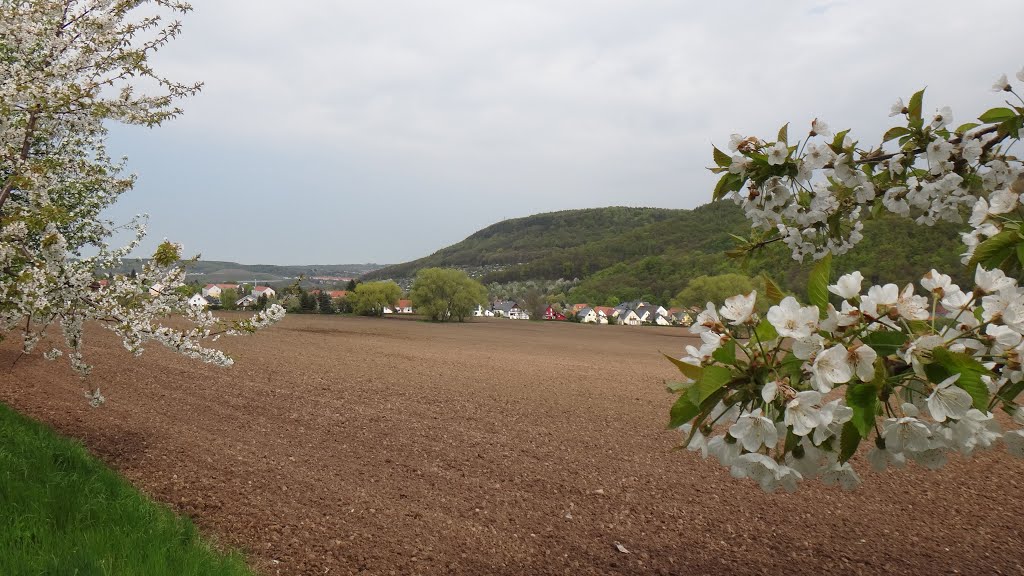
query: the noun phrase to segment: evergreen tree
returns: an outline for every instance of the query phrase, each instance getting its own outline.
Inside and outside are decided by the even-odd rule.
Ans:
[[[312,294],[301,288],[300,299],[300,308],[303,313],[313,313],[316,311],[317,303],[317,298]]]
[[[324,314],[334,314],[335,310],[329,293],[322,289],[317,296],[319,313]]]

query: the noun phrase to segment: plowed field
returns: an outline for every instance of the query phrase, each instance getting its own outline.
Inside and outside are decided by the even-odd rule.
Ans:
[[[771,495],[688,452],[672,452],[679,435],[664,428],[672,398],[662,384],[677,373],[658,351],[680,354],[690,340],[685,330],[493,320],[439,326],[410,320],[294,316],[257,336],[223,342],[238,362],[230,370],[206,366],[154,348],[134,361],[105,330],[91,330],[87,358],[96,365],[92,378],[109,400],[101,409],[90,409],[82,397],[83,388],[63,361],[45,362],[38,355],[19,359],[10,342],[0,347],[0,399],[76,438],[152,496],[189,515],[217,541],[245,549],[255,569],[265,574],[948,574],[1024,574],[1024,465],[1001,450],[932,473],[916,467],[884,475],[862,473],[864,485],[852,495],[812,482],[795,495]]]

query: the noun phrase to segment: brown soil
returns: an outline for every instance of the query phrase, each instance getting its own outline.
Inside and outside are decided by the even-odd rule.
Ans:
[[[97,366],[91,379],[109,399],[102,409],[89,409],[66,363],[26,356],[9,369],[16,355],[9,343],[0,348],[0,399],[80,440],[149,494],[188,515],[221,542],[246,549],[254,568],[265,574],[841,574],[918,573],[1021,574],[1024,563],[1020,497],[1024,464],[999,450],[933,473],[914,467],[884,475],[863,473],[864,485],[852,495],[812,482],[795,495],[765,495],[751,482],[731,479],[728,471],[687,452],[670,451],[680,438],[664,427],[672,399],[662,385],[676,373],[657,351],[680,354],[687,339],[685,330],[495,320],[445,325],[389,319],[289,317],[279,326],[254,337],[224,342],[238,362],[231,370],[202,365],[154,348],[134,362],[105,331],[94,330],[88,356]]]

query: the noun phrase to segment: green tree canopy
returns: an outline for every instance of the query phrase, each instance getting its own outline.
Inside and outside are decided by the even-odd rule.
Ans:
[[[233,310],[237,309],[236,301],[240,298],[237,290],[232,288],[227,288],[222,290],[220,297],[221,305],[222,309],[227,310]]]
[[[410,294],[413,303],[419,312],[434,321],[447,321],[455,319],[461,322],[470,315],[476,306],[486,303],[487,291],[482,284],[468,277],[467,273],[454,269],[428,268],[420,271],[417,275]]]
[[[354,312],[361,315],[383,316],[385,307],[393,307],[401,297],[401,288],[392,281],[360,282],[353,292],[349,294],[348,298],[352,304]]]
[[[707,302],[719,303],[736,294],[747,294],[758,288],[763,282],[738,273],[728,273],[724,274],[699,276],[690,281],[688,285],[676,295],[672,301],[672,305],[686,307],[704,307]]]

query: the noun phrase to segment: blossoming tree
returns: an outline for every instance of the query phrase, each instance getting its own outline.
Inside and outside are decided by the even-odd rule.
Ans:
[[[785,126],[773,142],[733,134],[730,155],[715,147],[713,172],[721,174],[713,198],[731,198],[745,210],[754,230],[741,252],[783,241],[796,260],[817,260],[809,278],[806,304],[786,295],[766,277],[766,294],[749,293],[728,298],[720,308],[710,303],[690,329],[701,337],[701,347],[688,346],[682,359],[671,358],[685,378],[669,388],[680,395],[671,410],[671,425],[685,432],[684,446],[729,467],[734,477],[752,479],[767,491],[796,489],[800,481],[814,479],[850,490],[861,482],[851,459],[862,442],[871,444],[865,459],[877,471],[903,466],[909,459],[932,470],[943,466],[950,453],[970,454],[1003,443],[1011,453],[1024,457],[1024,430],[1003,428],[1024,425],[1018,398],[1024,388],[1024,291],[1017,283],[1024,257],[1024,165],[1009,152],[1024,127],[1024,102],[1004,74],[992,87],[1007,103],[982,113],[977,121],[956,126],[948,106],[927,117],[923,112],[923,90],[893,105],[890,116],[901,119],[873,147],[862,147],[846,130],[833,135],[826,124],[816,119],[807,135],[792,142]],[[831,255],[845,253],[861,240],[862,220],[886,212],[931,225],[940,220],[959,222],[969,213],[963,264],[974,269],[974,286],[960,288],[946,275],[931,269],[916,286],[876,285],[864,288],[860,272],[847,273],[831,283]],[[763,319],[754,311],[758,297],[772,304]],[[996,419],[997,407],[1008,414]],[[1015,77],[1024,83],[1024,68]]]
[[[123,173],[123,163],[113,162],[106,152],[107,123],[114,121],[153,127],[182,113],[175,102],[200,90],[200,84],[185,85],[160,76],[148,64],[154,53],[181,33],[179,21],[166,22],[160,13],[181,14],[190,10],[190,5],[172,0],[4,0],[0,3],[0,299],[0,338],[19,333],[24,353],[32,352],[51,326],[58,325],[65,346],[50,349],[43,354],[50,360],[66,353],[73,368],[84,377],[90,370],[82,355],[83,326],[93,320],[118,333],[127,350],[138,356],[149,341],[158,342],[185,355],[221,365],[231,365],[231,359],[206,343],[224,334],[248,334],[281,318],[285,311],[276,305],[248,319],[226,322],[201,309],[190,307],[176,289],[185,279],[180,246],[164,240],[140,275],[118,275],[101,284],[96,275],[116,268],[144,236],[144,220],[138,217],[127,226],[136,233],[133,241],[121,249],[108,246],[115,225],[100,214],[133,185],[134,177]],[[189,320],[189,328],[170,327],[163,320],[171,315]],[[103,400],[98,389],[87,394],[94,406]]]

